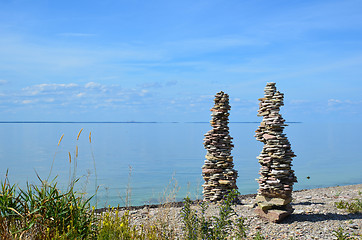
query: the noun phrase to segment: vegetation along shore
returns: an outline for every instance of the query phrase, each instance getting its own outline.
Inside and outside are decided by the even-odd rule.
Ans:
[[[303,190],[293,192],[294,199],[292,203],[294,209],[294,213],[280,223],[271,223],[258,217],[254,212],[255,206],[255,198],[256,194],[239,195],[237,203],[231,207],[236,211],[230,218],[234,223],[230,235],[230,239],[342,239],[362,239],[362,184],[354,185],[341,186]],[[155,205],[148,205],[133,207],[127,207],[119,208],[118,212],[119,216],[128,213],[132,224],[138,225],[155,223],[167,220],[169,231],[173,233],[174,239],[198,239],[196,238],[188,238],[184,229],[185,225],[185,220],[181,214],[185,206],[184,202],[174,202],[174,203]],[[205,218],[208,219],[215,217],[220,217],[219,215],[222,204],[210,204],[205,213]],[[201,202],[195,201],[191,204],[191,208],[201,219],[202,209]],[[237,220],[243,218],[243,225],[244,237],[238,238],[237,234],[239,230]],[[96,215],[101,216],[109,214],[109,209],[99,209]],[[194,226],[198,225],[194,222]]]
[[[157,205],[148,205],[133,207],[95,209],[89,205],[88,200],[74,190],[75,180],[67,191],[61,192],[56,188],[56,183],[41,182],[40,186],[28,185],[27,189],[17,189],[16,185],[11,185],[7,178],[1,183],[0,202],[0,233],[2,239],[362,239],[362,184],[314,189],[297,191],[293,192],[293,203],[294,213],[279,223],[271,223],[260,218],[254,213],[255,205],[255,194],[239,195],[235,191],[230,193],[224,201],[216,204],[199,201],[192,201],[187,198],[182,202],[174,202],[174,196],[170,195],[164,202]]]

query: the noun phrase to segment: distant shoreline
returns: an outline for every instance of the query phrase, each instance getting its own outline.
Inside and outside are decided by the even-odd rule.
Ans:
[[[143,124],[148,123],[146,124],[169,123],[177,124],[180,123],[190,123],[199,124],[197,123],[203,124],[210,123],[208,122],[168,122],[148,121],[99,121],[0,121],[0,124],[40,124],[38,123],[45,124],[70,124],[81,123],[85,124],[100,123],[115,124],[119,123],[136,124]],[[237,123],[245,124],[254,123],[252,124],[259,123],[261,122],[253,121],[246,121],[244,122],[228,122],[231,124],[239,124]],[[304,122],[300,122],[296,121],[298,122],[284,122],[287,123],[302,123]]]

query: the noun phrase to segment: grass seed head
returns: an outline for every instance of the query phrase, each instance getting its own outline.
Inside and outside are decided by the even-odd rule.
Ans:
[[[64,133],[59,140],[58,145],[59,146],[64,136]]]
[[[83,130],[83,127],[79,132],[77,136],[77,140],[79,140],[80,135]]]

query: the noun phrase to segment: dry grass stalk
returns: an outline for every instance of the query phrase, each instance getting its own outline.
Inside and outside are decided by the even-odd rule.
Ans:
[[[58,142],[58,146],[59,146],[64,136],[64,133],[59,140]]]
[[[83,127],[79,132],[77,136],[77,142],[79,139],[80,135],[83,130]]]

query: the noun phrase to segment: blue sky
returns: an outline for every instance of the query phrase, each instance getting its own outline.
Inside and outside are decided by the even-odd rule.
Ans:
[[[286,121],[362,121],[362,1],[267,1],[216,0],[148,1],[133,0],[73,1],[46,1],[0,0],[0,121],[209,121],[214,94],[221,90],[230,95],[231,111],[230,121],[261,121],[256,115],[258,107],[258,98],[262,97],[265,84],[271,81],[276,82],[279,90],[285,94],[285,105],[281,111]]]

